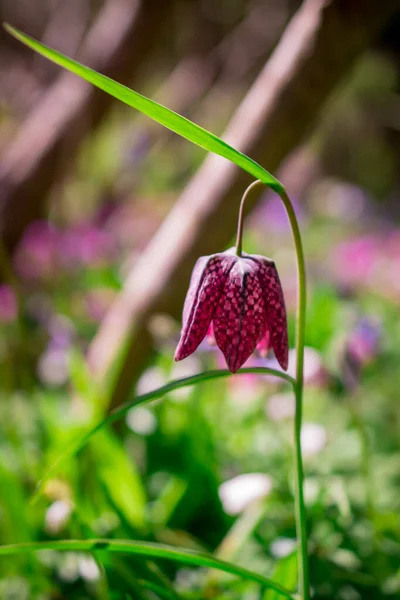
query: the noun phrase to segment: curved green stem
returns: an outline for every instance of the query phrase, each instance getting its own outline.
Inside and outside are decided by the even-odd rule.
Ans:
[[[121,405],[110,412],[104,419],[82,436],[72,442],[70,446],[60,455],[37,484],[36,489],[31,499],[31,503],[34,503],[39,497],[44,485],[48,479],[56,470],[64,460],[80,451],[88,442],[95,433],[104,427],[111,424],[124,417],[131,408],[151,401],[161,397],[168,393],[180,388],[190,386],[204,381],[231,376],[238,376],[251,373],[256,374],[271,375],[279,378],[290,384],[295,388],[295,380],[288,374],[278,370],[266,367],[255,367],[251,368],[244,368],[234,375],[229,370],[216,370],[204,372],[191,376],[171,381],[165,385],[143,395],[136,396],[131,400]]]
[[[304,254],[300,230],[293,206],[286,192],[282,190],[279,194],[285,207],[291,227],[294,240],[297,261],[298,275],[298,299],[296,341],[296,373],[294,389],[295,393],[295,408],[294,431],[295,453],[295,497],[296,527],[298,543],[299,593],[302,600],[310,600],[310,590],[308,560],[306,515],[303,486],[304,476],[301,446],[303,383],[304,352],[306,316],[306,275]]]
[[[193,550],[189,550],[150,542],[144,542],[132,540],[89,539],[91,540],[67,540],[59,541],[31,542],[0,546],[0,556],[4,556],[47,549],[66,551],[102,552],[104,551],[137,555],[165,559],[196,566],[218,569],[239,577],[251,580],[265,587],[270,588],[288,599],[293,600],[293,595],[289,590],[265,576],[236,565]]]
[[[301,446],[302,408],[303,388],[304,347],[305,343],[306,308],[306,278],[305,261],[301,235],[296,215],[292,204],[284,188],[277,191],[285,207],[292,231],[296,253],[298,276],[298,299],[296,341],[296,375],[293,387],[295,395],[294,443],[295,447],[295,502],[296,526],[298,545],[299,593],[302,600],[309,600],[310,594],[308,563],[306,515],[303,486],[304,476]],[[236,254],[241,257],[242,249],[242,241],[244,210],[245,203],[250,192],[256,185],[269,183],[257,179],[245,190],[240,204],[236,246]]]
[[[260,184],[266,185],[260,180],[256,180],[249,185],[246,189],[242,197],[239,210],[238,223],[236,243],[236,255],[240,257],[242,253],[242,239],[243,233],[244,211],[244,206],[249,194],[253,188]]]

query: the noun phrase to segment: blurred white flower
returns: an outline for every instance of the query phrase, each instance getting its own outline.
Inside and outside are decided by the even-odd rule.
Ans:
[[[342,548],[337,548],[332,555],[332,561],[338,565],[346,569],[351,570],[357,570],[362,568],[362,563],[355,553],[348,549]]]
[[[237,515],[243,511],[252,501],[267,496],[270,492],[273,486],[271,478],[267,475],[262,473],[250,473],[237,476],[221,484],[219,488],[219,496],[225,512],[230,515]]]
[[[290,392],[286,393],[278,393],[271,396],[267,401],[266,405],[265,410],[267,417],[273,421],[280,421],[294,416],[295,408],[294,395]]]
[[[304,494],[305,500],[307,504],[312,504],[316,502],[320,493],[321,488],[319,483],[316,479],[306,478],[304,481]]]
[[[66,316],[62,314],[55,314],[50,317],[46,325],[50,336],[53,342],[56,342],[59,346],[66,347],[70,346],[75,334],[75,329],[74,324],[72,320]]]
[[[62,556],[61,561],[57,568],[59,578],[64,581],[72,583],[78,579],[79,575],[79,561],[78,554],[74,552],[67,552]]]
[[[241,375],[241,377],[231,378],[228,380],[229,388],[229,398],[232,403],[239,408],[243,408],[247,410],[251,409],[253,403],[260,398],[262,388],[260,378],[251,374],[247,374],[245,375]]]
[[[29,582],[28,577],[18,576],[12,576],[10,577],[5,577],[0,580],[0,598],[3,600],[30,600],[31,596],[31,586]]]
[[[363,190],[357,186],[334,178],[325,178],[320,180],[312,186],[309,193],[308,200],[312,207],[312,212],[321,215],[344,221],[351,222],[359,218],[369,201],[368,197]],[[320,198],[324,198],[325,202],[321,203]]]
[[[171,373],[171,379],[173,380],[191,376],[201,372],[201,364],[199,360],[194,356],[189,356],[183,361],[177,362],[174,366]],[[181,400],[185,400],[189,397],[192,392],[192,386],[182,388],[178,389],[173,392],[173,399]]]
[[[78,567],[79,573],[84,580],[91,582],[93,582],[99,579],[101,575],[101,573],[97,563],[90,555],[79,556]]]
[[[120,521],[117,515],[113,512],[103,512],[93,523],[93,529],[98,536],[103,537],[107,537],[114,530],[120,525]]]
[[[325,379],[325,370],[324,370],[320,353],[315,349],[311,347],[304,347],[304,383],[319,383]],[[296,375],[296,350],[292,348],[289,352],[289,361],[288,374],[295,378]]]
[[[157,426],[157,420],[154,414],[146,407],[138,406],[139,407],[134,407],[128,411],[126,419],[126,423],[131,430],[140,435],[151,435],[155,430]]]
[[[136,391],[138,395],[145,394],[152,391],[165,384],[166,380],[165,375],[162,369],[158,367],[151,367],[144,372],[137,382]]]
[[[55,535],[61,531],[66,525],[69,520],[70,516],[72,512],[73,506],[71,502],[64,500],[59,500],[54,502],[53,502],[47,510],[45,516],[45,528],[48,533]]]
[[[326,430],[322,425],[313,423],[306,423],[302,425],[301,434],[301,444],[302,448],[303,456],[307,457],[312,456],[319,453],[323,449],[326,444],[327,440],[327,434]]]
[[[283,558],[289,555],[296,547],[297,543],[295,539],[291,538],[280,537],[273,541],[270,546],[270,550],[272,555],[276,558]]]
[[[68,379],[68,353],[65,349],[55,348],[50,346],[40,357],[37,367],[39,377],[44,384],[55,387],[63,385]]]

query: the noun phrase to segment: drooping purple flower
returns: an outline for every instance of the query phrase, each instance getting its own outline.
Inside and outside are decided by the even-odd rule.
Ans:
[[[216,343],[223,353],[230,371],[235,372],[242,366],[258,345],[264,352],[272,346],[279,364],[286,371],[288,364],[288,345],[286,312],[282,288],[274,262],[262,256],[243,253],[241,257],[235,254],[235,249],[231,247],[228,251],[200,258],[194,268],[183,311],[183,325],[180,339],[175,355],[175,360],[182,360],[194,352],[206,335],[212,322]]]

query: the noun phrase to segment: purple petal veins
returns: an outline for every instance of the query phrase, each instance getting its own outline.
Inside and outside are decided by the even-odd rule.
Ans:
[[[261,264],[259,275],[260,280],[264,293],[266,308],[266,321],[271,337],[271,344],[278,362],[283,369],[287,371],[288,363],[288,344],[287,321],[285,304],[283,292],[276,267],[274,262],[262,257],[255,257]]]
[[[249,357],[254,350],[262,331],[265,312],[262,290],[254,269],[249,269],[248,261],[239,258],[229,273],[221,298],[213,319],[215,337],[217,344],[224,354],[229,368],[232,372],[236,372]]]
[[[227,275],[232,264],[232,260],[224,260],[223,255],[214,255],[210,257],[201,257],[197,262],[194,269],[191,280],[188,293],[185,301],[183,313],[183,326],[180,340],[175,355],[175,360],[181,360],[194,352],[205,336],[209,327]]]

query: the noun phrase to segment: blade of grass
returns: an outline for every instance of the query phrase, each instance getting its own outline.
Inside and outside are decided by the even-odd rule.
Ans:
[[[298,577],[298,573],[296,552],[294,552],[289,555],[281,559],[276,566],[274,572],[274,579],[277,581],[284,581],[286,585],[291,585],[295,586]],[[279,600],[279,596],[275,590],[269,589],[264,595],[263,600]]]
[[[123,579],[128,587],[137,592],[140,587],[146,589],[151,589],[157,587],[159,591],[164,590],[164,596],[170,600],[183,600],[183,598],[174,588],[171,582],[168,578],[154,562],[145,557],[134,558],[130,557],[129,564],[126,564],[118,555],[113,562],[113,568],[119,577]],[[140,569],[140,575],[135,574],[136,567]]]
[[[251,158],[235,149],[218,137],[182,116],[152,100],[83,65],[27,35],[10,25],[6,23],[2,25],[9,34],[46,58],[75,74],[124,103],[136,109],[184,138],[209,151],[228,159],[273,189],[279,194],[284,191],[283,185],[265,169]]]
[[[60,465],[65,460],[78,452],[85,446],[94,434],[106,426],[111,424],[124,417],[131,408],[151,401],[161,397],[177,389],[193,385],[205,381],[233,375],[227,370],[216,370],[201,373],[188,377],[172,381],[163,386],[145,394],[137,396],[113,410],[101,421],[94,427],[85,434],[72,442],[65,452],[60,455],[38,483],[34,494],[31,500],[32,503],[36,501],[40,494],[45,483]],[[236,375],[252,373],[272,375],[282,379],[294,386],[296,381],[289,375],[283,372],[266,367],[242,368]]]
[[[246,542],[250,539],[253,534],[255,529],[264,515],[267,507],[264,500],[252,502],[236,520],[228,532],[223,539],[218,548],[214,551],[214,555],[221,560],[231,561],[235,559]],[[206,597],[212,596],[212,591],[218,583],[222,574],[221,572],[211,571],[208,576],[204,592]]]
[[[140,586],[153,592],[161,598],[167,600],[176,600],[176,597],[167,589],[159,585],[152,582],[145,580],[141,579],[137,581]]]
[[[8,556],[26,552],[33,552],[46,549],[65,551],[101,552],[105,551],[154,557],[206,568],[215,568],[240,577],[254,581],[267,588],[271,588],[285,597],[293,600],[292,593],[283,586],[260,574],[248,570],[237,565],[216,559],[211,556],[194,551],[148,542],[142,542],[127,540],[92,539],[94,540],[72,540],[33,542],[0,546],[0,556]]]
[[[144,561],[146,572],[148,573],[147,578],[148,580],[152,580],[151,577],[156,581],[158,586],[166,590],[170,595],[173,600],[183,600],[182,596],[175,590],[171,581],[154,561],[147,560]]]

